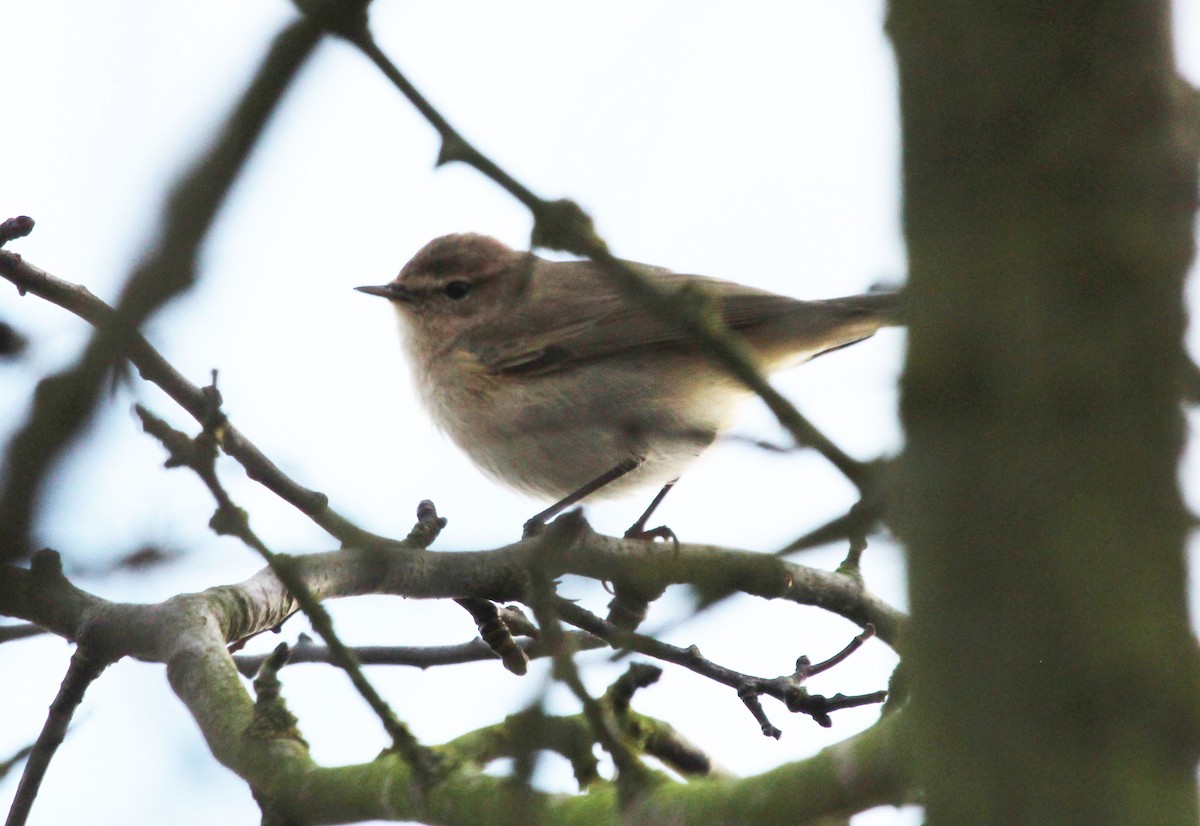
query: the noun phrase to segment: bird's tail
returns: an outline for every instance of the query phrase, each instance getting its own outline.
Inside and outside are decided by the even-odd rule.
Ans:
[[[765,366],[770,370],[780,369],[850,345],[868,338],[880,328],[902,324],[901,293],[894,291],[879,291],[859,295],[823,300],[798,302],[789,314],[790,319],[780,319],[790,333],[786,338],[791,342],[784,348],[778,348],[779,338],[760,340],[761,353],[765,358]]]

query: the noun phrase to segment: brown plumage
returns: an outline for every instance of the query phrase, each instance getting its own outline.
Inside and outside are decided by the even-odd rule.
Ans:
[[[389,298],[396,308],[421,395],[433,418],[479,466],[502,482],[547,498],[561,498],[624,462],[638,467],[600,490],[607,496],[635,485],[672,479],[727,426],[745,390],[711,361],[675,326],[634,303],[589,261],[551,262],[481,235],[463,234],[437,238],[417,253],[390,285],[358,289]],[[684,288],[700,292],[727,326],[744,337],[764,371],[772,372],[866,338],[882,326],[896,323],[896,294],[882,293],[806,302],[721,280],[635,265],[666,291]]]

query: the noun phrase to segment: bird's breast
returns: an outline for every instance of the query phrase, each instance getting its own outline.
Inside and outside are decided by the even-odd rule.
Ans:
[[[675,476],[726,426],[743,392],[722,375],[709,375],[689,361],[680,365],[659,359],[593,362],[541,375],[494,375],[468,353],[451,351],[421,365],[417,373],[421,394],[434,420],[481,469],[502,482],[534,495],[559,499],[626,460],[641,461],[639,470],[601,492],[607,496],[638,485],[659,484]]]

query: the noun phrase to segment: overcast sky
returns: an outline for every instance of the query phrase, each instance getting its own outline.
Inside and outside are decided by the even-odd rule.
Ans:
[[[895,75],[878,2],[416,4],[377,0],[371,20],[381,46],[467,137],[539,195],[578,199],[617,255],[682,271],[720,276],[803,298],[839,296],[903,278]],[[218,367],[226,411],[238,428],[299,482],[329,494],[333,506],[372,531],[404,535],[420,499],[432,498],[450,522],[436,549],[488,549],[517,539],[523,520],[546,504],[502,489],[481,475],[424,417],[411,390],[388,307],[350,288],[386,282],[425,241],[449,231],[479,231],[524,248],[531,222],[523,207],[470,168],[433,169],[437,137],[363,57],[345,44],[329,41],[303,71],[223,211],[203,254],[201,286],[154,317],[145,332],[197,384]],[[195,3],[0,1],[6,110],[0,216],[31,214],[38,228],[11,247],[39,266],[111,300],[156,229],[166,186],[208,141],[277,31],[295,16],[284,0]],[[148,541],[188,552],[185,561],[157,574],[81,578],[80,585],[110,599],[148,601],[244,578],[262,566],[258,556],[206,529],[212,503],[194,475],[161,469],[162,452],[128,413],[135,399],[187,430],[194,425],[159,392],[140,384],[117,393],[49,496],[39,538],[64,553],[77,574]],[[257,809],[244,785],[214,762],[156,666],[122,662],[92,688],[79,723],[51,769],[31,822],[253,822]],[[716,446],[680,484],[660,513],[683,539],[771,551],[854,503],[854,489],[815,455],[772,455],[734,442]],[[891,331],[780,377],[776,383],[827,435],[862,460],[901,448],[894,401],[904,335]],[[637,710],[666,718],[740,774],[808,755],[871,724],[874,710],[843,711],[830,732],[769,706],[784,738],[769,742],[731,692],[670,668],[660,685],[637,696]],[[801,652],[820,658],[840,648],[857,629],[821,612],[745,599],[684,625],[671,638],[734,668],[767,676],[787,672]],[[519,680],[488,663],[431,672],[373,668],[368,674],[422,739],[435,743],[502,718],[545,688],[544,669]],[[379,726],[338,673],[304,665],[285,672],[285,691],[319,762],[367,761],[386,743]],[[0,286],[0,316],[32,336],[25,360],[0,366],[0,437],[21,423],[36,378],[73,360],[89,330],[66,312]],[[48,639],[0,647],[0,706],[16,714],[0,722],[0,757],[33,739],[70,655],[66,643]],[[452,606],[374,597],[334,605],[343,638],[356,643],[460,643],[476,633],[463,611]],[[330,549],[333,541],[224,461],[223,480],[273,550],[296,552]],[[813,688],[852,693],[883,689],[894,658],[875,641]],[[869,550],[863,570],[869,587],[902,606],[904,586],[897,550],[881,540]],[[1200,0],[1179,6],[1181,68],[1200,83]],[[618,533],[640,513],[646,499],[635,496],[588,509],[597,529]],[[752,407],[738,432],[784,441],[767,412]],[[915,823],[915,813],[881,810],[855,819],[856,826]],[[568,580],[563,587],[598,611],[608,599],[597,586]],[[597,693],[624,667],[595,660],[585,677]],[[649,628],[668,622],[687,607],[682,594],[656,605]],[[801,561],[829,568],[843,555],[840,548],[809,554]],[[573,705],[554,691],[550,707],[568,713]],[[16,783],[0,783],[0,804],[6,807]],[[294,618],[283,635],[292,640],[305,624]]]

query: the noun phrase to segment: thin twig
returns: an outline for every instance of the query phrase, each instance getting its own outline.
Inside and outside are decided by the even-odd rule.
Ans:
[[[33,749],[33,743],[19,749],[8,758],[0,762],[0,780],[3,780],[12,770],[29,756]]]
[[[839,695],[829,698],[805,693],[800,685],[808,676],[831,667],[844,659],[874,633],[873,627],[866,630],[841,652],[813,669],[803,656],[797,663],[797,670],[791,675],[769,679],[754,677],[721,666],[702,656],[697,647],[681,648],[645,635],[625,631],[567,600],[558,598],[554,604],[558,614],[566,621],[608,642],[616,648],[630,650],[687,668],[700,675],[733,688],[759,721],[765,734],[778,738],[782,732],[769,724],[756,698],[764,693],[784,702],[790,711],[805,713],[824,726],[828,725],[828,713],[836,709],[881,702],[886,698],[886,691],[851,697]]]
[[[65,737],[71,721],[87,689],[111,662],[107,659],[95,656],[86,644],[81,643],[73,654],[67,673],[51,706],[45,723],[29,755],[6,821],[6,826],[24,826],[50,763]]]
[[[358,646],[351,648],[361,665],[383,665],[413,667],[422,669],[475,662],[494,661],[498,655],[481,639],[477,638],[470,641],[454,645],[434,646]],[[302,639],[293,646],[287,665],[311,663],[332,663],[332,656],[328,647],[314,644],[301,635]],[[569,645],[578,651],[610,647],[608,643],[584,631],[572,631],[567,634]],[[552,652],[543,640],[525,638],[516,641],[530,660],[551,656]],[[252,676],[262,664],[266,655],[237,654],[234,659],[239,671],[246,676]]]
[[[0,644],[16,640],[23,639],[48,633],[45,629],[33,624],[20,623],[22,624],[16,624],[0,625]]]
[[[835,518],[802,536],[775,552],[776,556],[783,557],[800,551],[807,550],[847,539],[862,534],[871,529],[877,524],[878,514],[856,505],[845,514]]]
[[[841,663],[857,650],[869,639],[874,636],[875,630],[873,626],[868,625],[862,632],[854,637],[841,651],[821,662],[807,666],[805,670],[805,676],[810,677],[830,669]]]

